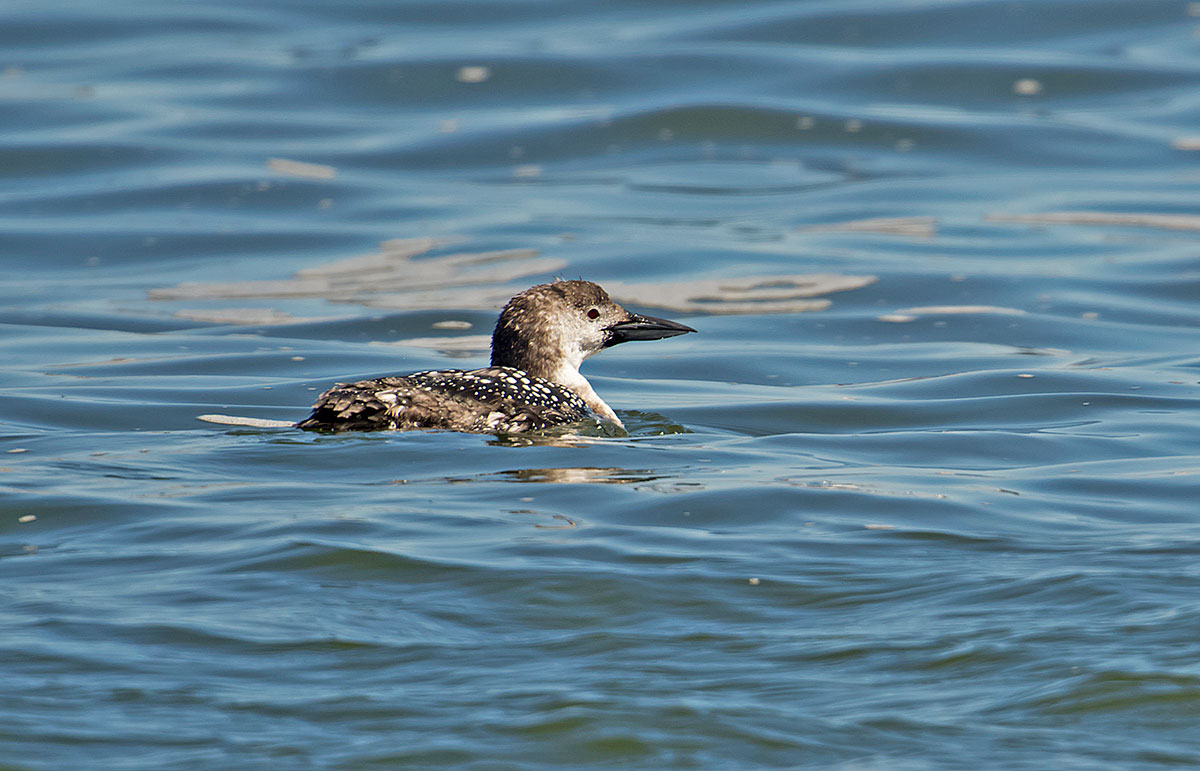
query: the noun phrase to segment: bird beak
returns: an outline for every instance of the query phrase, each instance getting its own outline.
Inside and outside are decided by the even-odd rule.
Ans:
[[[627,319],[608,327],[611,336],[605,347],[629,341],[662,339],[676,336],[691,332],[696,332],[695,329],[679,323],[664,319],[640,315],[631,313]]]

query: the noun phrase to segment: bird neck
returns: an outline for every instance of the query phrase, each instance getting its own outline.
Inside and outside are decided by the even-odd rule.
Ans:
[[[610,421],[623,428],[623,424],[609,405],[604,402],[596,393],[587,379],[574,367],[564,364],[551,377],[547,378],[568,388],[576,394],[600,417]]]
[[[563,351],[561,346],[535,343],[518,339],[513,329],[503,325],[498,325],[493,335],[491,365],[517,368],[529,374],[562,385],[575,393],[599,416],[623,428],[622,423],[613,410],[596,393],[589,382],[578,370],[586,356],[582,352],[574,353]]]

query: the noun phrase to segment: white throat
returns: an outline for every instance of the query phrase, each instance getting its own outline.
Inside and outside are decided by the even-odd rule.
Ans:
[[[621,428],[625,427],[612,409],[598,396],[588,381],[578,370],[578,363],[564,361],[553,374],[552,380],[569,388],[584,400],[587,405],[599,416],[614,423]]]

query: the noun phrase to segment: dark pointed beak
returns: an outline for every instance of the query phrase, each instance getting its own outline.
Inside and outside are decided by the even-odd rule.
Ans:
[[[617,323],[607,328],[611,335],[606,347],[629,341],[662,339],[697,331],[695,329],[673,321],[631,313],[628,319]]]

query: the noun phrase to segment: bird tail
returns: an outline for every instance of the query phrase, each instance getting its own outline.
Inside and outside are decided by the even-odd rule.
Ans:
[[[216,414],[206,414],[197,416],[198,420],[211,423],[224,425],[266,428],[294,428],[297,423],[289,421],[267,419]]]

